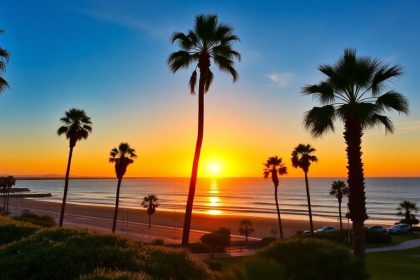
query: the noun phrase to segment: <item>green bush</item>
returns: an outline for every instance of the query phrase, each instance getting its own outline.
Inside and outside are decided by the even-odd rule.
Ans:
[[[0,245],[4,245],[31,235],[40,229],[39,227],[28,223],[17,221],[5,216],[0,216]]]
[[[228,280],[281,280],[286,279],[284,266],[274,260],[261,257],[254,257],[239,264],[235,264],[228,268],[221,279]]]
[[[139,271],[139,265],[136,258],[137,252],[137,247],[126,240],[109,235],[100,235],[91,233],[87,231],[83,231],[53,228],[41,230],[29,237],[0,248],[0,279],[23,279],[27,280],[32,279],[74,279],[79,277],[80,275],[92,272],[95,268],[100,267],[115,270],[124,270]]]
[[[366,241],[367,243],[376,244],[387,244],[392,243],[392,236],[389,234],[385,233],[381,233],[367,230],[365,233]]]
[[[152,240],[151,240],[150,244],[153,245],[158,245],[162,246],[165,245],[165,240],[161,238],[156,238]]]
[[[117,271],[110,271],[102,268],[98,268],[94,272],[84,275],[79,278],[79,280],[151,280],[152,278],[146,274],[141,272]]]
[[[284,265],[287,279],[339,279],[343,280],[352,279],[366,279],[367,277],[363,263],[359,262],[350,252],[348,248],[327,240],[319,240],[310,238],[304,239],[295,239],[283,242],[276,242],[259,252],[257,255],[275,260]]]
[[[52,227],[56,225],[55,221],[52,217],[45,215],[39,216],[35,214],[29,212],[13,218],[16,220],[28,222],[42,227]]]
[[[197,242],[189,244],[189,248],[191,252],[196,253],[208,253],[210,252],[209,247],[201,242]]]
[[[153,277],[153,279],[191,280],[196,279],[202,280],[207,279],[213,279],[214,275],[213,273],[202,260],[183,249],[147,245],[149,246],[144,246],[139,254],[139,259],[141,264],[140,269]]]
[[[277,240],[277,238],[269,237],[265,237],[261,239],[258,243],[258,247],[263,248],[261,247],[265,247],[269,245]]]

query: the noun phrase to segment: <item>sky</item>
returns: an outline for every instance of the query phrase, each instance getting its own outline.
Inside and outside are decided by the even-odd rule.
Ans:
[[[0,5],[0,27],[6,31],[0,37],[0,46],[12,53],[5,76],[11,87],[0,96],[0,175],[30,176],[64,175],[68,153],[68,141],[55,133],[65,111],[73,107],[86,110],[93,122],[93,131],[87,140],[78,143],[75,148],[71,172],[72,176],[114,176],[114,168],[108,161],[108,152],[122,141],[131,143],[139,155],[134,164],[128,168],[127,177],[186,177],[190,175],[197,130],[197,97],[189,95],[188,80],[192,68],[172,74],[167,65],[167,56],[178,48],[169,41],[174,31],[186,32],[192,27],[196,14],[217,14],[221,22],[231,25],[241,40],[234,46],[242,55],[242,60],[235,65],[240,77],[235,84],[227,74],[214,69],[215,77],[213,85],[205,97],[205,130],[199,176],[257,177],[262,175],[262,163],[271,155],[281,156],[289,169],[288,176],[302,176],[302,172],[293,168],[290,163],[291,150],[300,143],[309,143],[316,148],[319,161],[311,167],[310,176],[325,177],[345,177],[346,161],[342,125],[338,124],[335,132],[316,139],[302,126],[303,113],[318,104],[300,93],[303,85],[318,83],[322,78],[316,67],[321,64],[333,64],[347,48],[356,48],[358,55],[382,58],[385,63],[402,65],[405,74],[389,86],[404,94],[410,101],[410,115],[390,114],[396,126],[396,134],[386,135],[383,127],[368,131],[363,137],[363,158],[366,176],[420,176],[420,150],[416,147],[420,140],[420,65],[419,60],[420,38],[418,34],[420,5],[418,1],[136,1],[61,1],[1,0]]]

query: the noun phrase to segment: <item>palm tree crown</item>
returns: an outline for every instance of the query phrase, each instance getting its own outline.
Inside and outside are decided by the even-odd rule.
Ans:
[[[134,161],[133,159],[137,157],[136,152],[135,154],[135,149],[131,148],[129,144],[127,143],[120,143],[120,144],[117,149],[115,146],[111,151],[109,160],[111,163],[115,163],[115,168],[116,174],[118,178],[122,178],[126,172],[127,168],[128,165],[133,163]]]
[[[87,116],[85,111],[79,109],[73,108],[65,112],[65,116],[60,119],[60,121],[65,124],[57,130],[57,134],[60,135],[65,134],[66,138],[70,140],[70,147],[74,147],[77,141],[79,141],[83,139],[87,139],[89,134],[92,130],[90,117]]]
[[[148,215],[153,215],[158,207],[159,205],[157,196],[154,194],[148,194],[148,195],[144,197],[142,203],[140,204],[144,207],[142,208],[147,208],[147,211]]]
[[[318,84],[307,86],[303,88],[304,95],[311,95],[323,105],[322,107],[315,107],[306,113],[304,120],[305,126],[310,129],[314,136],[320,136],[329,130],[334,131],[334,121],[337,117],[344,121],[350,118],[355,121],[360,123],[362,128],[367,128],[382,124],[385,128],[387,132],[393,132],[394,128],[391,120],[382,113],[394,110],[398,112],[408,113],[408,102],[403,95],[393,90],[384,91],[387,89],[386,84],[391,78],[399,77],[402,73],[402,69],[399,65],[391,66],[384,64],[379,60],[368,57],[356,57],[356,51],[353,49],[346,49],[343,55],[335,65],[320,65],[319,70],[327,77]]]
[[[264,178],[268,178],[271,176],[273,182],[276,187],[278,187],[279,183],[279,178],[278,180],[277,172],[279,175],[283,175],[287,174],[287,167],[283,164],[282,159],[277,156],[272,156],[274,157],[269,157],[266,163],[264,163],[265,168],[263,174],[264,174]]]
[[[316,151],[315,147],[314,149],[310,144],[304,145],[305,144],[300,144],[293,150],[292,154],[292,158],[291,159],[293,167],[303,169],[304,172],[308,172],[310,166],[312,162],[317,162],[318,160],[316,156],[310,154]]]
[[[339,181],[334,181],[331,186],[330,193],[330,195],[335,196],[338,200],[341,203],[343,196],[344,196],[348,195],[349,191],[348,187],[347,187],[345,182],[343,181],[337,180]]]
[[[8,84],[6,80],[1,76],[2,73],[4,73],[6,64],[8,61],[9,57],[9,53],[4,49],[0,47],[0,94],[8,87]],[[4,30],[0,29],[0,34],[4,32],[2,31]]]
[[[172,42],[178,42],[180,50],[170,54],[168,60],[171,70],[175,73],[181,68],[187,68],[191,64],[195,64],[195,69],[192,74],[189,82],[191,94],[195,94],[195,87],[197,80],[197,66],[201,71],[201,75],[205,75],[203,78],[205,92],[207,92],[213,80],[213,74],[210,69],[211,60],[217,65],[220,70],[231,74],[234,82],[238,79],[238,74],[234,67],[234,58],[240,59],[240,54],[232,48],[232,43],[239,40],[237,36],[233,34],[233,29],[228,25],[218,23],[217,15],[198,15],[195,19],[195,25],[193,30],[189,30],[188,33],[177,32],[172,35]]]
[[[402,211],[416,212],[420,209],[415,205],[417,204],[412,202],[405,200],[404,201],[400,203],[398,208],[396,209],[400,211],[400,215]]]

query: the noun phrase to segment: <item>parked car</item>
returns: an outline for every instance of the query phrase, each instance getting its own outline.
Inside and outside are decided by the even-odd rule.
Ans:
[[[326,226],[326,227],[321,228],[314,231],[315,235],[316,234],[331,233],[336,232],[336,228],[330,226]]]
[[[368,231],[382,233],[387,233],[387,229],[386,229],[382,226],[372,226],[368,228]]]
[[[402,234],[412,232],[412,230],[410,226],[406,224],[397,224],[389,228],[388,229],[388,233],[391,234]]]

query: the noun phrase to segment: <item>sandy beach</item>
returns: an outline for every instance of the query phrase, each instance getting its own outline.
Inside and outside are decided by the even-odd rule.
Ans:
[[[162,238],[169,243],[180,243],[184,214],[179,212],[157,211],[152,218],[152,228],[149,229],[147,225],[148,217],[144,209],[119,208],[119,212],[117,228],[117,233],[123,236],[137,240],[148,241],[158,238]],[[65,227],[87,228],[107,233],[111,231],[112,220],[114,208],[110,207],[87,205],[72,204],[68,203],[66,206],[66,212],[64,223]],[[220,227],[226,227],[231,229],[233,239],[241,239],[238,233],[239,222],[246,217],[242,216],[193,214],[191,237],[192,242],[196,241],[205,233],[216,229]],[[25,211],[30,211],[37,214],[48,215],[58,220],[59,213],[61,204],[57,203],[40,201],[29,199],[23,199],[13,198],[10,202],[10,211],[14,214],[19,214]],[[255,231],[252,235],[253,238],[261,238],[271,236],[270,230],[274,228],[278,228],[276,219],[259,217],[248,217],[253,223]],[[283,227],[285,236],[290,237],[300,230],[308,230],[309,224],[303,215],[301,219],[289,219],[286,215],[283,219]],[[313,225],[317,228],[327,225],[338,227],[338,222],[333,222],[319,221],[315,220]]]

